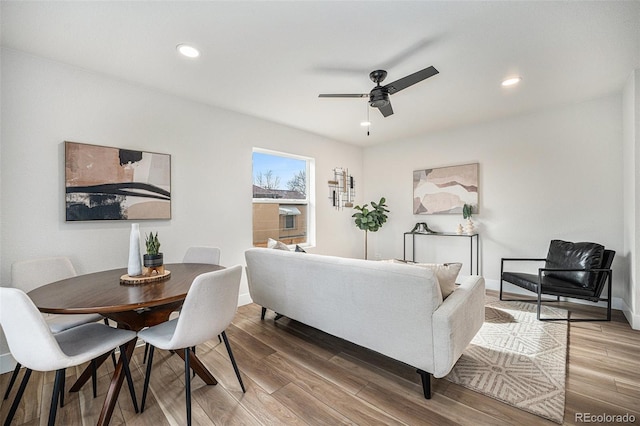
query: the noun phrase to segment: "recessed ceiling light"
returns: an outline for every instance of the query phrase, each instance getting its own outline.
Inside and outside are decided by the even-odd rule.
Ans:
[[[502,81],[501,85],[505,87],[512,86],[517,84],[521,81],[521,77],[512,77],[514,78],[509,78]]]
[[[194,47],[186,44],[177,44],[176,48],[180,54],[181,53],[184,56],[191,58],[196,58],[200,56],[200,52]]]

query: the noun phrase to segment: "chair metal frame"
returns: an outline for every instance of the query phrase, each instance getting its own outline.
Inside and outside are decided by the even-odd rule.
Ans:
[[[546,261],[546,258],[502,258],[501,262],[499,298],[503,301],[514,301],[535,302],[537,305],[537,319],[541,321],[566,321],[573,322],[596,321],[611,321],[611,317],[612,309],[611,305],[612,297],[612,269],[602,268],[581,269],[571,268],[538,268],[538,281],[536,287],[536,299],[507,299],[503,298],[503,285],[506,280],[503,280],[504,266],[505,262],[514,261]],[[600,272],[605,273],[607,281],[607,297],[603,299],[600,295],[591,297],[587,296],[565,294],[555,291],[543,291],[541,284],[544,274],[548,272],[585,272],[596,273]],[[607,301],[607,312],[605,318],[541,318],[541,308],[542,302],[560,302],[560,297],[571,299],[587,300],[596,303],[603,301]],[[543,294],[545,295],[556,296],[556,300],[542,299]]]

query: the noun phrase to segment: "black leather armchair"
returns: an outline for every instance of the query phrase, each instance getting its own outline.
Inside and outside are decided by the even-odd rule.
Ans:
[[[522,300],[520,299],[503,299],[503,283],[506,282],[537,293],[537,320],[553,320],[540,318],[541,305],[542,299],[542,294],[556,296],[556,302],[562,297],[582,299],[594,302],[607,301],[607,313],[606,318],[568,319],[570,321],[611,321],[612,272],[611,267],[616,251],[605,249],[603,245],[587,242],[580,242],[576,243],[559,240],[552,240],[546,258],[501,258],[500,300]],[[538,269],[538,274],[505,271],[505,263],[519,261],[545,262],[545,266]],[[607,298],[599,297],[607,283]]]

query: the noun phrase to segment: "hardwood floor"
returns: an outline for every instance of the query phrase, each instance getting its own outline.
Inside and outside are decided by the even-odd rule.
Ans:
[[[218,386],[207,386],[198,378],[192,379],[193,423],[201,425],[328,425],[347,424],[370,425],[510,425],[555,424],[441,379],[433,380],[433,399],[423,399],[418,373],[412,368],[284,317],[275,323],[270,310],[265,321],[260,321],[260,306],[252,305],[241,306],[227,333],[247,391],[243,395],[223,345],[216,339],[198,347],[198,355],[219,381]],[[580,424],[575,415],[582,413],[635,416],[635,423],[640,425],[640,331],[632,331],[620,311],[614,311],[612,322],[592,322],[570,323],[565,417],[564,424]],[[146,408],[144,414],[135,414],[126,386],[122,389],[111,425],[185,425],[183,361],[178,357],[157,349]],[[108,361],[99,370],[98,397],[93,400],[89,384],[81,392],[65,394],[65,408],[58,410],[57,425],[90,425],[96,423],[113,368]],[[46,425],[54,374],[34,373],[13,423],[17,425]],[[134,354],[132,369],[138,399],[141,398],[144,376],[143,347],[139,347]],[[0,420],[5,420],[16,386],[9,399],[0,405]],[[71,385],[81,369],[67,369],[67,388]],[[573,312],[593,313],[594,309],[566,303]],[[10,377],[8,373],[0,376],[0,389],[4,393]]]

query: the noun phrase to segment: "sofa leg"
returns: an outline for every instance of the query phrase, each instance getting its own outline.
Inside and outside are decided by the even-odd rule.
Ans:
[[[274,320],[275,321],[276,321],[283,317],[283,315],[278,313],[276,313]]]
[[[417,372],[421,376],[422,380],[423,391],[425,399],[431,399],[431,374],[422,370],[418,369]]]
[[[264,307],[262,307],[261,312],[261,320],[264,320],[265,318],[266,310],[268,310]]]

